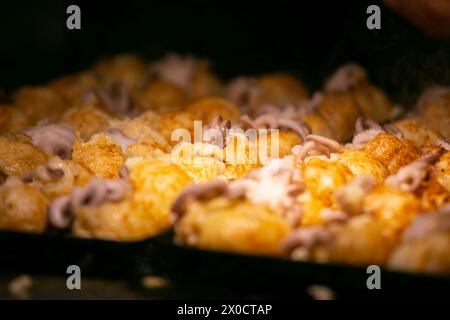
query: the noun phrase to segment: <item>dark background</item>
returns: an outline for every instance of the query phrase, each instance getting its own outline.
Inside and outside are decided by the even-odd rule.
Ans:
[[[373,81],[387,90],[396,101],[408,105],[412,103],[421,89],[431,84],[450,84],[450,42],[427,38],[407,22],[393,13],[379,1],[235,1],[140,1],[130,0],[117,2],[105,1],[57,1],[42,0],[38,1],[2,1],[0,5],[0,87],[9,91],[24,84],[37,84],[68,72],[76,71],[86,67],[102,56],[126,52],[138,53],[147,58],[157,58],[169,51],[192,54],[211,59],[214,63],[214,69],[225,79],[240,74],[250,74],[276,70],[287,70],[297,75],[313,90],[319,88],[325,76],[340,64],[350,61],[357,61],[367,68]],[[366,28],[366,6],[376,3],[382,7],[382,29],[373,31]],[[81,30],[66,30],[66,7],[71,4],[78,4],[81,9]]]

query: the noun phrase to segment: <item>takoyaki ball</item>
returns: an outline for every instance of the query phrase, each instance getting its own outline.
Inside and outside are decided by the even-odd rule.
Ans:
[[[303,115],[300,117],[305,123],[309,125],[312,131],[312,133],[318,135],[330,138],[335,138],[331,129],[328,123],[319,113],[316,112]]]
[[[450,228],[450,215],[446,212],[439,212],[437,213],[425,213],[416,218],[404,232],[402,241],[394,250],[389,258],[388,265],[390,268],[413,272],[436,273],[450,273]]]
[[[389,239],[396,240],[400,234],[416,216],[421,209],[420,202],[413,194],[382,185],[376,188],[365,197],[363,203],[364,211],[371,213],[382,228],[384,233]]]
[[[363,151],[380,162],[386,167],[390,174],[396,173],[399,169],[416,159],[420,156],[419,152],[412,146],[405,141],[390,134],[381,133],[371,140],[364,146]]]
[[[222,94],[222,86],[220,82],[210,71],[208,61],[202,60],[189,56],[184,56],[173,54],[169,54],[158,61],[151,65],[151,75],[157,80],[161,80],[175,85],[184,91],[190,99],[202,97],[210,95]]]
[[[164,81],[156,81],[149,84],[141,90],[132,93],[138,107],[141,111],[152,110],[161,112],[178,111],[180,110],[187,100],[186,93],[182,89],[175,85]]]
[[[156,216],[163,226],[167,226],[169,222],[169,213],[172,203],[180,191],[185,187],[193,182],[189,175],[177,165],[165,159],[159,159],[141,158],[137,157],[127,160],[126,165],[129,171],[129,179],[134,191],[134,200],[142,203]]]
[[[350,218],[347,223],[337,226],[333,226],[328,236],[328,240],[316,247],[313,251],[313,260],[326,263],[342,263],[356,265],[365,265],[374,264],[381,265],[385,264],[391,249],[391,243],[387,240],[379,223],[369,215],[365,214],[356,216]]]
[[[24,87],[13,93],[12,98],[15,109],[18,108],[26,114],[34,125],[38,121],[47,119],[50,120],[55,120],[63,113],[67,105],[56,91],[50,87],[42,86],[35,87]]]
[[[257,81],[262,90],[259,103],[262,105],[266,104],[270,104],[275,106],[284,107],[289,104],[295,104],[308,98],[309,96],[308,92],[304,85],[296,78],[286,73],[274,73],[272,74],[267,74],[259,77]]]
[[[322,102],[319,106],[318,109],[319,114],[326,120],[335,138],[340,142],[344,142],[350,139],[353,135],[354,125],[358,117],[361,116],[361,112],[351,94],[343,92],[335,92],[331,93],[326,93]]]
[[[224,174],[225,170],[225,165],[223,161],[223,150],[217,146],[210,144],[199,142],[194,143],[181,143],[172,149],[171,156],[172,161],[185,171],[192,179],[196,183],[205,182]]]
[[[248,136],[243,133],[235,133],[229,137],[229,138],[224,149],[224,160],[226,165],[225,176],[229,179],[236,179],[241,177],[253,170],[260,167],[262,163],[265,159],[261,159],[259,152],[258,137],[249,139]]]
[[[420,119],[416,118],[406,118],[394,122],[393,124],[400,130],[406,140],[407,139],[410,144],[416,148],[419,149],[431,148],[436,145],[436,141],[441,138],[440,134],[434,130],[424,125],[424,124]]]
[[[328,159],[321,159],[323,158],[313,156],[306,159],[305,163],[301,167],[301,175],[307,188],[311,193],[313,197],[323,202],[326,206],[330,206],[332,203],[332,195],[337,188],[351,181],[354,176],[348,167],[338,162],[329,161]]]
[[[321,225],[326,223],[321,214],[322,210],[326,208],[325,203],[321,200],[313,196],[310,191],[306,191],[300,196],[298,200],[301,207],[301,217],[300,226],[308,226]]]
[[[133,119],[118,120],[114,119],[110,120],[108,124],[109,129],[113,130],[118,129],[122,133],[128,138],[135,141],[128,146],[128,154],[135,155],[131,150],[137,150],[137,145],[146,146],[150,149],[156,150],[157,149],[163,152],[167,152],[170,150],[170,146],[164,137],[153,127],[146,121],[140,118],[135,118]]]
[[[108,202],[98,206],[86,207],[81,207],[76,210],[76,217],[72,228],[73,232],[76,236],[87,238],[95,238],[119,241],[138,241],[158,234],[164,231],[169,225],[167,217],[151,205],[132,199],[128,199],[118,202]]]
[[[368,83],[364,83],[353,90],[352,93],[353,98],[356,100],[358,106],[362,112],[365,117],[375,120],[379,123],[383,123],[391,119],[397,115],[400,111],[399,107],[395,107],[384,92],[378,88]]]
[[[198,248],[258,255],[270,255],[277,256],[282,254],[281,245],[281,240],[287,235],[291,228],[286,221],[263,205],[258,205],[242,200],[230,200],[222,198],[217,198],[206,202],[191,202],[186,212],[175,225],[176,240],[180,243]]]
[[[446,152],[445,154],[441,156],[439,160],[435,165],[435,173],[438,181],[449,193],[450,191],[450,152]]]
[[[92,72],[85,71],[78,73],[61,77],[49,83],[49,86],[59,94],[67,105],[68,106],[73,106],[82,104],[84,102],[87,93],[95,89],[99,84],[98,80]]]
[[[431,91],[424,93],[421,99],[418,103],[416,107],[417,117],[420,118],[427,127],[435,129],[437,131],[446,139],[450,138],[450,90],[446,89],[446,91],[438,92],[435,94]],[[429,94],[429,97],[424,96]]]
[[[47,198],[35,187],[24,183],[17,177],[9,177],[0,187],[0,229],[5,230],[9,230],[31,232],[35,232],[39,233],[44,231],[46,227],[46,208],[48,204]]]
[[[237,121],[240,115],[240,111],[237,106],[226,100],[222,98],[218,97],[206,97],[197,99],[185,106],[185,110],[192,113],[196,115],[207,124],[211,123],[216,117],[220,115],[225,119],[232,121],[232,122]]]
[[[188,142],[181,139],[174,130],[186,130],[190,134],[189,138],[189,142],[194,141],[194,129],[195,121],[201,121],[201,119],[192,112],[188,112],[182,111],[158,113],[152,111],[148,111],[137,117],[145,123],[156,129],[159,134],[161,134],[170,145],[174,146],[181,142]],[[203,123],[200,123],[202,128]]]
[[[56,198],[69,193],[73,188],[83,186],[87,184],[93,173],[80,164],[72,160],[63,160],[55,155],[44,165],[38,166],[35,171],[29,173],[22,179],[26,180],[30,180],[32,185],[39,189],[50,201]]]
[[[91,137],[86,143],[77,138],[73,147],[72,159],[92,171],[97,177],[110,179],[119,177],[119,168],[123,165],[125,158],[124,152],[122,150],[120,145],[113,139],[102,133],[100,133]]]
[[[98,108],[93,105],[83,105],[81,106],[73,107],[64,112],[60,119],[61,122],[66,123],[73,127],[80,135],[82,139],[87,140],[94,134],[100,132],[104,130],[108,127],[108,121],[112,118],[110,115]]]
[[[362,151],[352,150],[350,149],[336,155],[336,160],[343,165],[350,169],[354,176],[370,175],[375,178],[378,183],[380,183],[390,174],[386,168],[381,162],[372,157],[367,153]]]
[[[132,55],[119,55],[111,58],[101,60],[93,66],[92,71],[102,84],[108,86],[115,83],[119,83],[130,89],[141,88],[148,80],[148,70],[146,65],[139,57]]]
[[[349,63],[339,68],[327,81],[325,85],[325,92],[334,92],[349,93],[356,102],[363,115],[380,123],[382,123],[390,119],[399,112],[398,108],[395,108],[384,92],[371,84],[368,80],[366,71],[360,66],[353,63]]]
[[[435,167],[431,167],[428,174],[429,176],[426,180],[422,182],[415,194],[420,198],[421,202],[421,207],[426,211],[430,211],[434,210],[443,205],[450,202],[450,191],[445,188],[440,182],[438,173],[439,169]]]
[[[282,158],[292,154],[292,148],[302,142],[301,138],[295,133],[291,131],[279,131],[278,137],[275,135],[269,133],[267,138],[268,155],[273,158]],[[276,155],[271,153],[271,146],[276,146],[275,140],[278,139],[278,156],[274,156]],[[259,144],[261,147],[261,138],[259,138]]]
[[[213,74],[209,70],[208,63],[203,63],[198,66],[195,72],[192,77],[191,84],[188,91],[189,98],[193,99],[210,96],[222,96],[224,93],[224,89],[223,85],[219,79]]]
[[[24,134],[20,133],[15,134],[11,133],[0,135],[0,171],[8,175],[20,176],[32,171],[38,166],[46,163],[48,157],[46,153],[33,145],[30,137]]]
[[[11,132],[15,132],[20,131],[26,128],[33,126],[34,122],[24,111],[11,105],[0,105],[0,133]]]

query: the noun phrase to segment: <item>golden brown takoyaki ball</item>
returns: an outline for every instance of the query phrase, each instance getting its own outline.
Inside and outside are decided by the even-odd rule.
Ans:
[[[138,107],[141,111],[152,110],[163,112],[174,111],[180,110],[187,100],[186,93],[180,88],[173,84],[163,81],[156,81],[151,83],[142,89],[133,93],[134,98]]]
[[[450,91],[446,91],[448,92],[432,99],[428,99],[425,103],[420,103],[416,108],[417,117],[420,118],[427,127],[432,128],[437,131],[446,139],[450,138]]]
[[[278,155],[277,157],[281,158],[292,154],[292,148],[302,142],[301,138],[295,133],[291,131],[279,131],[278,137],[279,141],[278,143],[279,147]],[[275,144],[275,139],[272,143],[272,137],[276,137],[278,135],[268,134],[267,144],[269,153],[268,154],[271,158],[276,156],[271,154],[270,148],[273,142]],[[259,138],[259,142],[261,145],[261,138]]]
[[[77,209],[76,216],[73,226],[73,233],[77,236],[88,238],[97,238],[109,240],[128,241],[135,241],[142,240],[148,237],[156,235],[164,231],[168,226],[167,216],[162,214],[153,207],[145,203],[131,199],[127,199],[119,202],[109,202],[98,206],[90,207],[81,207]]]
[[[83,103],[85,98],[87,94],[93,90],[98,87],[99,83],[94,74],[91,72],[84,71],[86,72],[82,72],[61,77],[56,79],[49,83],[49,87],[56,91],[62,98],[67,105],[70,106],[79,105]]]
[[[431,128],[427,127],[420,119],[416,118],[406,118],[394,122],[394,124],[403,134],[405,139],[407,139],[410,144],[416,148],[421,149],[427,148],[431,148],[436,145],[436,141],[441,138],[440,134]]]
[[[405,192],[389,187],[381,185],[376,188],[365,197],[363,203],[364,211],[371,213],[382,228],[384,235],[390,239],[395,240],[416,216],[421,209],[420,202],[415,196],[410,193]]]
[[[164,220],[165,225],[167,225],[170,206],[180,191],[185,187],[193,182],[190,176],[176,164],[172,163],[170,158],[167,159],[163,158],[158,159],[142,158],[130,158],[126,163],[129,173],[129,179],[135,192],[134,196],[134,200],[142,202],[151,207],[155,215],[161,216]]]
[[[388,264],[389,268],[412,272],[437,273],[450,273],[450,233],[443,231],[430,234],[423,237],[401,242],[393,251],[389,259]]]
[[[421,200],[421,206],[423,210],[427,211],[431,211],[445,204],[450,202],[450,191],[445,188],[439,181],[437,173],[438,169],[432,167],[428,169],[429,173],[429,178],[423,181],[418,189],[415,193]]]
[[[348,141],[353,135],[355,122],[360,115],[361,117],[361,112],[358,107],[356,102],[351,95],[351,94],[343,92],[335,92],[333,93],[326,93],[322,102],[319,106],[318,109],[319,114],[326,120],[334,136],[338,141],[343,142]]]
[[[0,105],[0,133],[11,132],[16,132],[32,126],[34,122],[24,111],[11,105]]]
[[[117,178],[119,175],[119,170],[125,160],[125,156],[119,144],[118,144],[111,138],[102,133],[92,136],[90,140],[86,142],[82,142],[78,137],[74,143],[72,156],[73,160],[88,168],[90,170],[98,177],[103,178]]]
[[[64,112],[60,119],[60,122],[66,123],[73,127],[80,135],[82,139],[88,140],[92,135],[101,131],[108,127],[108,121],[113,118],[108,114],[93,105],[83,105],[79,106],[73,107]]]
[[[383,234],[382,226],[374,219],[369,215],[365,214],[350,218],[348,222],[331,231],[330,240],[321,245],[314,250],[313,260],[323,262],[343,263],[357,265],[365,265],[372,264],[383,265],[386,261],[391,248],[391,245]]]
[[[206,122],[205,125],[210,123],[219,115],[228,120],[233,121],[237,121],[240,115],[240,111],[238,107],[227,100],[219,97],[206,97],[198,99],[191,102],[185,106],[185,110],[194,114],[198,115],[202,120]]]
[[[177,223],[175,228],[177,240],[181,243],[205,249],[243,253],[257,255],[282,255],[280,241],[287,235],[291,228],[287,222],[278,215],[269,210],[266,206],[254,204],[247,201],[239,200],[231,201],[227,199],[218,198],[204,203],[193,202],[189,205],[186,213]]]
[[[99,78],[101,83],[105,85],[110,85],[113,83],[120,83],[131,89],[136,88],[141,88],[148,81],[148,70],[146,65],[139,57],[132,55],[119,55],[114,57],[101,60],[93,66],[92,70],[95,75]]]
[[[30,173],[32,182],[30,184],[37,188],[50,200],[52,200],[56,198],[69,193],[73,188],[83,186],[87,184],[93,173],[80,164],[72,160],[63,160],[56,156],[50,158],[46,164],[38,166],[34,172]]]
[[[332,195],[337,188],[351,181],[354,177],[351,171],[345,166],[339,163],[326,160],[319,157],[311,157],[306,159],[305,163],[301,167],[301,176],[302,176],[307,189],[311,192],[312,196],[322,201],[327,206],[331,205],[332,201]]]
[[[385,166],[379,161],[372,157],[367,153],[362,151],[352,150],[346,150],[336,156],[336,160],[343,165],[350,169],[354,176],[369,175],[374,177],[377,182],[380,183],[389,175],[389,173]]]
[[[167,152],[170,150],[170,146],[164,137],[153,127],[146,121],[140,118],[136,118],[132,119],[118,120],[113,119],[109,121],[108,126],[110,128],[118,129],[126,135],[126,136],[136,140],[136,144],[145,145],[149,149],[158,149],[163,152]],[[132,150],[134,145],[129,146],[129,151]]]
[[[359,84],[352,92],[352,95],[361,111],[364,116],[368,118],[372,119],[379,123],[383,123],[393,118],[400,110],[395,107],[383,91],[374,86],[369,83]]]
[[[126,241],[133,241],[140,240],[161,233],[171,225],[170,208],[173,201],[180,191],[192,181],[187,174],[176,165],[164,160],[135,157],[128,160],[126,165],[129,171],[129,180],[134,190],[131,196],[119,202],[109,202],[95,207],[82,207],[77,210],[73,230],[74,234],[83,237],[89,237]]]
[[[48,201],[44,195],[36,188],[30,185],[25,184],[16,177],[9,177],[0,187],[0,229],[9,230],[31,232],[44,232],[46,225],[46,208],[48,204]]]
[[[217,146],[200,142],[194,143],[181,143],[174,148],[171,153],[171,160],[175,163],[187,173],[192,179],[196,183],[209,181],[218,176],[224,174],[225,170],[225,164],[223,161],[223,150]]]
[[[275,106],[284,107],[289,104],[295,104],[308,98],[309,95],[307,90],[303,84],[296,78],[286,73],[274,73],[261,76],[256,80],[262,89],[261,97],[259,99],[259,104],[270,104]]]
[[[225,176],[229,179],[236,179],[241,177],[253,170],[260,167],[262,163],[265,159],[261,159],[258,152],[258,139],[250,139],[243,133],[234,133],[229,139],[224,149],[224,160],[226,165]]]
[[[182,111],[172,112],[158,113],[151,111],[147,111],[137,118],[144,122],[157,130],[157,132],[161,134],[170,145],[174,146],[181,142],[180,140],[175,140],[176,136],[172,139],[173,132],[177,129],[183,129],[188,130],[191,136],[191,141],[188,142],[194,141],[194,121],[201,121],[200,117],[191,112],[186,112]],[[203,121],[200,126],[204,125]]]
[[[378,135],[364,146],[363,151],[383,164],[388,170],[390,174],[397,172],[402,167],[416,159],[420,156],[419,152],[412,146],[405,141],[398,138],[392,135],[383,133]]]
[[[326,207],[323,201],[315,197],[313,197],[310,191],[306,191],[305,193],[300,196],[299,202],[301,205],[301,219],[300,226],[306,226],[321,225],[325,222],[323,218],[320,213]]]
[[[446,152],[445,154],[441,156],[438,162],[436,163],[435,168],[435,173],[438,181],[449,193],[450,191],[450,152]]]
[[[20,176],[34,170],[39,165],[45,164],[47,161],[47,156],[45,152],[37,148],[31,142],[31,138],[21,133],[15,134],[11,133],[0,135],[0,171],[8,175]]]
[[[42,86],[35,87],[24,87],[13,93],[12,98],[14,106],[24,112],[33,124],[38,121],[47,119],[52,120],[57,119],[64,111],[67,105],[56,91],[50,87]]]
[[[312,133],[315,134],[330,138],[334,138],[333,132],[328,124],[328,123],[319,113],[315,112],[316,113],[305,114],[307,115],[302,115],[300,118],[311,127]]]
[[[190,86],[188,92],[189,98],[194,99],[209,96],[220,96],[224,94],[224,89],[223,85],[217,77],[209,71],[207,64],[202,65],[204,66],[199,66],[196,70],[192,77]]]

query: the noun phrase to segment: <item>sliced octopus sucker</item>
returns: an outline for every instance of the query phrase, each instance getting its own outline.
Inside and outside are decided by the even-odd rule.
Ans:
[[[356,86],[367,81],[367,76],[366,72],[362,67],[357,64],[353,63],[349,63],[339,68],[327,81],[325,85],[325,91],[347,91],[352,89]]]
[[[388,123],[383,126],[383,128],[386,132],[395,136],[399,138],[403,138],[405,137],[403,131],[400,130],[396,125],[392,123]]]
[[[248,107],[259,93],[261,90],[256,80],[256,79],[248,77],[239,77],[231,82],[228,95],[228,99],[234,103],[240,106]]]
[[[92,178],[89,182],[85,187],[79,188],[75,188],[71,194],[72,201],[72,205],[76,208],[76,207],[87,206],[95,206],[103,202],[105,198],[107,192],[105,184],[101,182],[99,178]]]
[[[132,191],[130,186],[129,183],[124,180],[120,179],[116,179],[114,180],[106,180],[105,182],[106,188],[106,192],[105,196],[107,200],[115,202],[115,201],[119,201]]]
[[[118,144],[119,144],[121,148],[124,153],[127,153],[128,147],[138,142],[138,140],[130,137],[128,136],[119,129],[117,128],[109,128],[111,129],[107,129],[104,133],[111,138]]]
[[[446,211],[440,211],[428,213],[424,213],[417,217],[409,226],[404,232],[402,236],[403,240],[406,241],[423,237],[428,235],[432,233],[443,232],[450,232],[450,208]]]
[[[383,131],[385,130],[373,129],[369,129],[357,134],[353,137],[352,144],[355,149],[358,150],[362,149],[367,143],[373,139],[378,135],[385,132]]]
[[[279,123],[278,124],[278,119],[272,114],[264,114],[259,116],[253,121],[258,128],[267,127],[271,129],[274,129],[278,127]]]
[[[31,137],[33,145],[47,152],[57,155],[63,159],[71,159],[73,145],[75,141],[75,132],[70,126],[66,124],[61,123],[59,124],[52,124],[40,127],[35,128],[31,128],[24,130],[24,133]]]
[[[246,114],[240,117],[240,121],[243,123],[244,127],[250,128],[257,129],[257,127],[254,121]]]
[[[185,214],[187,203],[192,200],[199,200],[203,201],[211,199],[221,195],[226,191],[227,185],[226,180],[218,178],[212,181],[206,183],[191,185],[185,188],[175,200],[172,205],[171,212],[173,221],[175,222],[181,218]]]
[[[70,196],[64,196],[59,198],[58,198],[52,202],[48,209],[48,215],[47,213],[49,223],[54,227],[60,229],[64,229],[70,226],[74,218],[74,212],[72,208]]]
[[[318,135],[311,134],[306,137],[307,142],[308,141],[312,141],[322,145],[328,148],[332,152],[340,152],[344,151],[344,147],[337,141],[333,139],[325,137]]]
[[[197,60],[191,56],[183,56],[171,53],[164,57],[150,68],[150,76],[159,80],[163,80],[176,85],[183,89],[187,89],[190,85],[195,72]]]
[[[206,126],[203,137],[203,141],[209,143],[218,144],[220,141],[220,147],[225,147],[227,140],[227,130],[231,129],[232,126],[231,121],[223,119],[222,115],[217,115],[213,120],[210,125]],[[212,128],[212,134],[210,130],[211,130]]]
[[[69,226],[77,209],[83,207],[95,206],[100,205],[106,201],[119,201],[127,196],[131,191],[131,187],[127,181],[123,179],[105,180],[94,177],[90,179],[89,183],[86,186],[73,189],[69,195],[63,196],[58,198],[53,201],[48,210],[50,219],[55,219],[56,223],[52,223],[55,227],[64,228]],[[70,216],[71,219],[67,218],[64,223],[59,223],[65,216]]]
[[[450,143],[449,141],[450,139],[445,140],[441,139],[437,139],[435,143],[438,146],[446,150],[446,151],[450,151]]]
[[[132,108],[132,100],[129,92],[127,88],[122,84],[117,83],[113,83],[108,89],[101,88],[96,90],[95,92],[98,97],[108,110],[120,114],[126,114],[130,112]]]
[[[37,178],[43,181],[50,181],[58,179],[63,177],[65,173],[62,169],[54,168],[52,168],[47,165],[43,166],[38,166],[36,169],[36,174],[35,172],[36,178]]]
[[[312,132],[311,127],[306,123],[302,121],[298,121],[298,122],[294,120],[282,118],[281,117],[278,121],[280,127],[284,127],[292,130],[293,131],[302,138],[303,142],[304,141],[306,140],[306,136]]]
[[[375,121],[372,119],[365,117],[358,117],[358,118],[355,123],[355,133],[358,134],[365,131],[369,129],[377,129],[381,131],[383,131],[384,130],[381,125],[380,125]]]
[[[325,228],[321,226],[315,227],[302,227],[292,232],[284,238],[281,245],[282,245],[283,250],[289,254],[293,252],[296,248],[303,248],[308,251],[309,251],[315,246],[320,243],[327,242],[330,238],[330,234]]]
[[[416,190],[420,185],[427,175],[427,170],[428,166],[435,162],[439,158],[440,152],[433,152],[421,158],[416,160],[409,164],[403,167],[396,173],[386,178],[386,183],[407,192],[412,192]]]

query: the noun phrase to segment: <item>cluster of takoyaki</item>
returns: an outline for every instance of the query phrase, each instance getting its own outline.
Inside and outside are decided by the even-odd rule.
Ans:
[[[188,56],[169,55],[156,62],[147,63],[135,56],[121,56],[101,61],[88,70],[58,79],[44,85],[19,89],[0,108],[0,229],[37,232],[55,229],[67,230],[78,236],[127,241],[144,239],[174,226],[177,243],[202,248],[324,262],[360,264],[380,264],[402,269],[427,272],[450,272],[450,88],[434,88],[427,90],[409,113],[394,105],[382,90],[370,83],[364,69],[354,63],[341,67],[326,81],[323,90],[310,95],[304,85],[291,75],[279,73],[237,78],[226,84],[212,73],[207,62]]]

